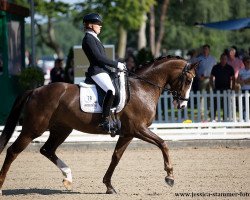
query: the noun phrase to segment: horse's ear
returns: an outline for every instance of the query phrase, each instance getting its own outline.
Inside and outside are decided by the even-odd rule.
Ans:
[[[202,60],[198,61],[194,63],[193,62],[190,66],[190,70],[194,69],[195,70],[196,70],[201,61]]]

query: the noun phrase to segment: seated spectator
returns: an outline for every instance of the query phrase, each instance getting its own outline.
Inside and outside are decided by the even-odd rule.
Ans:
[[[51,83],[58,82],[63,82],[65,81],[64,76],[63,61],[63,60],[59,58],[55,60],[55,64],[51,71],[50,70],[50,75]]]

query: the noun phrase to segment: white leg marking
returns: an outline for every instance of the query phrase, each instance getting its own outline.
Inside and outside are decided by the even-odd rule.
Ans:
[[[70,182],[72,182],[72,175],[71,170],[62,160],[58,159],[57,158],[56,164],[58,168],[62,171],[62,174],[66,177],[64,178]]]

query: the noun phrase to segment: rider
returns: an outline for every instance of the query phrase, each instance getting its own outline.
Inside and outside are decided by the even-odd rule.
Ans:
[[[99,126],[103,127],[104,130],[108,131],[110,127],[109,117],[115,94],[115,89],[112,83],[111,79],[109,75],[110,71],[106,66],[117,68],[121,71],[125,69],[125,65],[123,63],[115,61],[108,59],[105,53],[105,50],[103,46],[98,37],[99,32],[100,33],[102,25],[102,19],[100,15],[96,13],[91,13],[83,16],[83,22],[85,29],[86,33],[82,41],[82,48],[86,55],[90,63],[87,73],[94,81],[98,85],[107,93],[104,99],[102,107],[103,110],[102,115],[102,122]]]

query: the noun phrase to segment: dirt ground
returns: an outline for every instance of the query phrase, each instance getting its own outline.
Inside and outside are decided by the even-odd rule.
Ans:
[[[250,148],[193,148],[173,149],[170,153],[174,163],[175,183],[174,187],[170,187],[165,184],[164,180],[166,173],[163,168],[163,161],[161,152],[155,148],[134,150],[129,148],[124,154],[114,174],[112,183],[118,194],[114,195],[109,195],[105,194],[106,188],[102,181],[102,179],[110,162],[113,150],[84,150],[66,149],[58,149],[58,155],[70,166],[73,173],[73,191],[66,191],[62,184],[63,177],[60,171],[48,160],[37,151],[26,151],[21,154],[13,164],[10,169],[3,187],[3,194],[0,199],[13,200],[19,199],[26,200],[35,200],[39,199],[46,200],[74,200],[78,199],[109,200],[117,199],[121,200],[136,199],[162,199],[160,200],[189,199],[250,199]],[[192,198],[184,197],[176,197],[180,193],[189,193],[186,195],[196,195]],[[225,192],[227,196],[234,192],[235,197],[221,197]],[[1,166],[5,155],[5,151],[0,157]],[[211,195],[213,194],[218,196],[203,197],[205,195]]]

